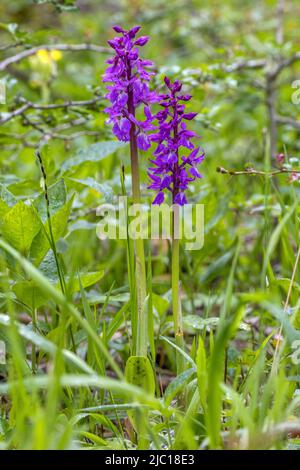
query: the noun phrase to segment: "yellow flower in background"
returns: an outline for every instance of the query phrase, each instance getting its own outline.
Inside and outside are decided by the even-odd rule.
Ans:
[[[61,60],[62,56],[62,53],[58,50],[48,51],[44,49],[42,49],[38,51],[36,55],[38,59],[41,63],[46,65],[50,64],[54,61],[58,61]]]
[[[45,103],[47,100],[45,97],[48,93],[47,89],[49,82],[57,76],[57,62],[62,59],[62,53],[58,50],[54,49],[50,51],[46,49],[39,49],[34,55],[29,58],[30,63],[32,72],[31,77],[31,85],[36,88],[41,88]]]
[[[62,55],[61,51],[57,50],[54,50],[50,52],[51,57],[54,61],[58,61],[62,59]]]
[[[49,64],[51,61],[51,57],[48,51],[43,49],[42,49],[38,51],[36,55],[39,61],[43,64]]]

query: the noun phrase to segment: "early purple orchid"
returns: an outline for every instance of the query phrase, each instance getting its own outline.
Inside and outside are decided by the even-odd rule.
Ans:
[[[196,166],[203,161],[205,155],[200,147],[196,147],[192,142],[193,137],[198,137],[196,133],[188,129],[185,121],[190,121],[196,117],[197,113],[185,112],[185,103],[191,99],[191,95],[183,94],[179,94],[183,85],[177,80],[172,83],[166,76],[164,80],[170,92],[160,96],[160,105],[163,109],[157,113],[155,117],[158,121],[158,133],[150,135],[151,141],[156,142],[157,147],[154,153],[155,157],[151,162],[154,166],[150,168],[148,173],[151,180],[150,188],[158,192],[152,204],[159,204],[163,203],[165,196],[165,190],[169,190],[172,194],[172,203],[182,205],[187,203],[185,192],[188,187],[189,182],[202,177]],[[188,156],[182,155],[183,151],[186,155],[186,148],[189,152]]]
[[[154,74],[146,69],[154,64],[151,61],[140,58],[138,47],[144,46],[149,41],[149,36],[141,36],[136,39],[136,36],[140,29],[140,26],[136,26],[127,31],[119,26],[113,26],[114,31],[121,35],[107,42],[115,50],[115,55],[106,61],[109,65],[103,77],[103,82],[111,82],[111,85],[107,85],[108,93],[106,97],[112,105],[104,110],[109,114],[108,122],[113,124],[113,132],[119,140],[126,142],[130,140],[132,133],[136,139],[138,148],[142,150],[147,150],[151,145],[148,133],[155,128],[152,124],[153,117],[149,108],[149,104],[157,101],[157,96],[155,92],[150,91],[148,83]],[[135,110],[140,105],[144,105],[145,120],[139,120],[136,117]]]

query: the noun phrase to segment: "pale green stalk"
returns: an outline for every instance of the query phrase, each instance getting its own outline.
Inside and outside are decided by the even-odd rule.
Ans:
[[[136,278],[137,306],[136,344],[133,347],[134,354],[138,356],[147,356],[147,346],[148,342],[147,333],[147,309],[145,308],[146,290],[146,276],[145,259],[143,238],[135,239],[135,256]],[[130,145],[131,167],[132,188],[133,202],[135,204],[140,204],[141,199],[140,192],[139,164],[138,159],[138,152],[136,136],[136,127],[132,122],[130,134]],[[133,96],[132,91],[129,91],[128,96],[128,110],[130,114],[134,115],[135,111],[133,103]]]
[[[176,344],[180,349],[184,350],[183,326],[181,306],[180,296],[179,263],[179,253],[180,243],[178,238],[176,237],[177,233],[177,229],[176,224],[179,223],[179,215],[177,218],[175,215],[175,208],[173,211],[172,236],[172,303],[174,324],[174,328],[175,340]],[[177,375],[185,370],[185,364],[184,357],[178,352],[176,352]]]

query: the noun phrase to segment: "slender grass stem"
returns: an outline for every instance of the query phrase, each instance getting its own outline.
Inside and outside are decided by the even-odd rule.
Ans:
[[[44,189],[44,196],[46,204],[47,221],[49,230],[49,236],[51,248],[53,252],[55,260],[57,271],[62,292],[65,294],[65,282],[59,261],[54,238],[50,210],[50,203],[48,189],[47,174],[43,162],[40,151],[35,152],[39,162],[39,163],[43,179]]]
[[[39,162],[44,184],[44,194],[46,205],[47,220],[49,232],[49,242],[54,256],[61,289],[62,292],[65,296],[66,290],[66,286],[64,277],[58,257],[53,231],[51,219],[50,208],[50,204],[48,188],[47,176],[40,151],[39,150],[35,153]],[[73,349],[74,353],[76,351],[76,347],[71,325],[70,325],[69,329]]]

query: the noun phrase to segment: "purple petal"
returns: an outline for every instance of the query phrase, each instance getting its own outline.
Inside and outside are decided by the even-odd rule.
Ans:
[[[203,178],[203,175],[199,173],[199,172],[196,167],[191,167],[189,170],[190,174],[196,178]]]
[[[137,137],[137,144],[139,149],[145,151],[146,151],[150,148],[151,144],[149,138],[146,134],[140,133]]]
[[[134,27],[128,31],[128,34],[130,38],[134,38],[138,32],[141,28],[141,26],[136,26]]]
[[[171,82],[169,78],[165,76],[164,79],[164,81],[166,85],[170,90],[171,88],[170,89],[171,86]]]
[[[163,192],[159,192],[155,198],[152,203],[154,205],[159,205],[163,203],[164,201],[164,194]]]
[[[142,46],[144,46],[149,40],[150,39],[149,36],[142,36],[135,41],[135,45]]]
[[[123,33],[125,32],[124,29],[117,25],[114,25],[112,29],[118,33]]]
[[[179,193],[175,196],[174,201],[175,204],[180,204],[178,205],[182,206],[188,202],[184,193],[181,192]]]
[[[191,113],[187,113],[183,114],[182,118],[187,120],[191,120],[195,118],[196,117],[198,113],[197,113],[189,112]]]
[[[161,190],[169,187],[172,181],[172,180],[171,176],[167,176],[169,175],[166,176],[162,179],[160,188]]]
[[[179,95],[178,98],[179,100],[184,101],[189,101],[192,97],[192,95],[185,94],[187,95]]]

